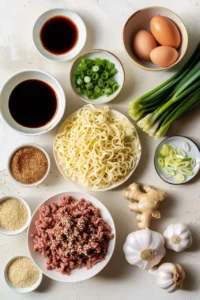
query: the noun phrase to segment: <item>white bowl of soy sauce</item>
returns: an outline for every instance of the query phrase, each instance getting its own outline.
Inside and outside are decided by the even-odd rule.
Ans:
[[[26,69],[14,74],[6,81],[1,90],[0,103],[0,112],[3,119],[11,128],[22,134],[29,135],[38,135],[46,133],[55,127],[60,121],[65,111],[66,101],[64,92],[58,81],[51,75],[43,71],[31,69]]]
[[[79,15],[72,11],[67,9],[52,9],[42,14],[37,20],[33,28],[33,40],[38,51],[46,58],[60,62],[69,60],[73,58],[78,55],[83,48],[85,44],[87,35],[86,27],[83,21]]]

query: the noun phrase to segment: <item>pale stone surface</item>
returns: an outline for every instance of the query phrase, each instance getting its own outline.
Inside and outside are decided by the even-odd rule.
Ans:
[[[108,266],[97,276],[87,281],[74,284],[64,284],[45,278],[39,289],[34,293],[27,295],[16,294],[8,288],[3,279],[3,269],[6,262],[14,255],[27,254],[26,233],[14,237],[0,236],[0,300],[44,299],[53,300],[123,300],[141,299],[152,300],[168,299],[185,300],[198,300],[200,293],[200,269],[199,265],[200,253],[200,237],[199,233],[200,221],[200,200],[199,175],[189,184],[178,186],[171,186],[163,182],[157,175],[154,169],[153,160],[155,148],[159,142],[147,137],[139,131],[143,150],[143,155],[139,166],[133,176],[127,183],[113,191],[96,193],[90,192],[104,203],[111,213],[115,221],[117,232],[117,243],[113,257]],[[124,51],[122,41],[122,28],[128,17],[136,10],[145,6],[156,5],[166,6],[176,12],[184,21],[188,29],[190,44],[187,56],[189,56],[199,40],[199,31],[200,1],[196,0],[161,0],[139,0],[70,0],[0,0],[0,84],[13,73],[25,68],[37,68],[48,72],[57,78],[65,90],[67,102],[66,116],[81,107],[84,103],[73,95],[69,81],[69,73],[73,61],[62,63],[58,63],[46,60],[37,52],[32,39],[32,30],[34,23],[38,16],[47,10],[54,8],[63,7],[74,10],[81,15],[87,25],[88,35],[87,44],[84,51],[94,48],[103,48],[114,52],[121,60],[124,66],[126,74],[126,81],[123,90],[117,98],[109,106],[127,115],[127,105],[130,100],[149,90],[170,76],[173,71],[167,72],[151,73],[140,69],[133,65]],[[135,213],[128,210],[128,201],[121,196],[122,189],[134,181],[164,189],[169,194],[169,198],[161,206],[162,219],[153,221],[153,229],[163,232],[166,226],[173,222],[185,222],[190,225],[194,239],[193,246],[183,253],[168,252],[165,260],[179,263],[183,265],[187,274],[184,287],[185,289],[173,295],[168,295],[157,287],[152,276],[128,264],[124,258],[122,247],[127,234],[135,229]],[[50,154],[52,159],[51,173],[45,182],[37,188],[30,189],[20,188],[10,181],[4,170],[0,174],[0,195],[12,193],[19,194],[27,200],[31,207],[32,211],[45,199],[54,194],[68,190],[84,190],[63,179],[55,165],[52,154],[52,145],[56,130],[40,137],[30,137],[20,136],[3,124],[0,128],[0,169],[4,169],[7,156],[14,146],[26,142],[36,142],[45,147]],[[191,137],[200,147],[200,123],[199,118],[200,108],[198,107],[175,123],[169,131],[169,135],[180,134]]]

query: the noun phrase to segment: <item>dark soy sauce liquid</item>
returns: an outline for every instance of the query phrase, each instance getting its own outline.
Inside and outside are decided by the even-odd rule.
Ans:
[[[41,127],[45,125],[52,120],[56,112],[57,108],[57,99],[56,94],[52,87],[45,82],[40,80],[30,79],[32,80],[27,80],[22,82],[15,87],[11,93],[9,100],[9,107],[10,113],[14,120],[21,125],[27,127],[32,128],[36,128]]]
[[[69,51],[76,45],[78,38],[78,30],[76,24],[74,24],[71,20],[66,17],[62,16],[56,16],[51,18],[43,25],[43,26],[40,33],[40,37],[43,47],[48,51],[54,54],[59,55],[64,54]]]

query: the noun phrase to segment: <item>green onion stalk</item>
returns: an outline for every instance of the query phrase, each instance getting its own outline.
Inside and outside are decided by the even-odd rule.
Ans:
[[[163,136],[167,131],[169,127],[174,121],[185,113],[195,105],[200,103],[200,42],[196,49],[186,64],[176,73],[166,81],[157,87],[130,103],[128,107],[130,116],[135,120],[141,119],[137,124],[143,131],[156,138]]]

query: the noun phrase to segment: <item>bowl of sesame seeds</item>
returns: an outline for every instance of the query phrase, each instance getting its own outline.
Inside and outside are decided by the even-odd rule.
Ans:
[[[0,233],[11,236],[14,235],[20,234],[22,232],[27,228],[30,223],[31,219],[31,211],[29,206],[25,200],[22,197],[14,195],[6,195],[8,196],[0,197]]]
[[[50,171],[50,158],[48,154],[43,147],[36,144],[28,143],[30,144],[23,144],[15,148],[10,154],[8,158],[7,167],[7,171],[12,180],[17,184],[23,187],[32,187],[36,186],[40,184],[45,180],[48,175]]]
[[[42,280],[43,276],[42,272],[39,270],[32,260],[32,259],[27,256],[17,256],[13,258],[6,264],[4,271],[4,278],[7,284],[10,288],[16,292],[21,293],[26,293],[31,292],[38,288]]]

